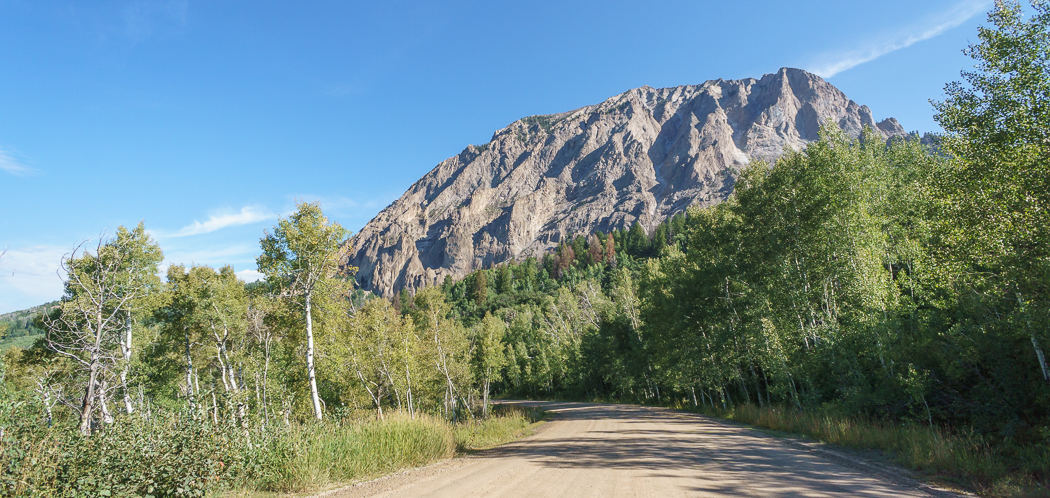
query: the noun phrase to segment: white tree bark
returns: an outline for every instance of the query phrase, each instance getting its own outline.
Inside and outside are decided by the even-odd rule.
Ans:
[[[127,414],[132,414],[135,409],[128,389],[127,379],[130,367],[132,352],[132,341],[133,329],[132,331],[133,320],[129,317],[126,326],[126,330],[125,341],[121,342],[122,355],[124,360],[120,376],[124,404]]]
[[[314,339],[312,327],[311,300],[311,296],[312,292],[308,291],[305,296],[305,307],[307,340],[307,363],[308,375],[311,393],[311,398],[315,417],[318,421],[322,420],[322,412],[317,387],[314,360]]]
[[[186,390],[188,405],[191,411],[193,411],[195,398],[194,394],[193,373],[193,364],[191,352],[191,340],[188,330],[185,335],[186,342],[185,345],[185,352],[187,364],[186,373]]]
[[[1041,367],[1045,382],[1050,383],[1050,374],[1044,353],[1037,339],[1036,335],[1032,332],[1031,337],[1031,341],[1035,350],[1039,363]]]

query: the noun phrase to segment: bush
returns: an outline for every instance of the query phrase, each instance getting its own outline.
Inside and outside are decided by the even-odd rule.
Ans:
[[[373,477],[452,456],[458,448],[479,448],[503,443],[523,434],[523,430],[540,417],[540,411],[498,407],[495,416],[455,426],[440,418],[423,415],[412,418],[401,414],[390,414],[385,421],[347,417],[331,417],[323,423],[261,426],[243,426],[230,423],[214,423],[208,418],[194,418],[189,411],[156,410],[148,419],[139,414],[118,417],[116,422],[97,429],[91,436],[82,436],[73,421],[49,427],[42,416],[42,404],[29,393],[8,391],[0,382],[0,496],[112,497],[133,496],[203,496],[231,489],[248,489],[272,491],[306,491],[330,484]]]
[[[5,434],[0,449],[4,457],[2,480],[3,494],[11,496],[33,495],[54,496],[203,496],[213,490],[222,489],[252,473],[253,468],[243,449],[249,446],[245,432],[172,414],[148,420],[136,417],[128,417],[87,437],[81,436],[72,425],[38,430],[32,426],[41,424],[32,417],[23,417],[31,423],[3,425]]]

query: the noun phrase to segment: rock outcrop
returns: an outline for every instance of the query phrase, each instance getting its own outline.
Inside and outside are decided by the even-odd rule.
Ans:
[[[697,85],[658,89],[643,87],[624,92],[601,103],[564,113],[523,118],[496,132],[488,144],[467,147],[458,155],[440,163],[350,239],[349,265],[358,267],[357,279],[362,288],[387,297],[405,287],[415,289],[442,281],[446,275],[458,277],[495,263],[545,253],[568,236],[629,227],[637,221],[647,230],[691,205],[713,205],[729,197],[741,168],[753,160],[773,161],[787,149],[801,149],[818,138],[821,124],[835,124],[854,137],[868,126],[888,137],[906,134],[894,118],[875,123],[871,110],[848,99],[842,92],[819,77],[802,70],[786,68],[758,79],[716,80]]]

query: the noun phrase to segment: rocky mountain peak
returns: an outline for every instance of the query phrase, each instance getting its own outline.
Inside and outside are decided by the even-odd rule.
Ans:
[[[753,160],[773,161],[788,149],[798,150],[818,139],[821,125],[836,124],[853,137],[869,126],[887,138],[906,134],[893,117],[876,123],[870,109],[857,104],[818,76],[799,69],[784,68],[759,79],[714,80],[699,84],[657,89],[647,86],[628,90],[601,103],[558,114],[525,117],[494,133],[489,144],[467,146],[460,154],[441,162],[350,239],[349,264],[359,268],[357,279],[362,288],[387,296],[404,288],[416,289],[514,258],[541,255],[569,236],[629,227],[637,221],[647,230],[692,205],[712,205],[729,197],[741,168]]]

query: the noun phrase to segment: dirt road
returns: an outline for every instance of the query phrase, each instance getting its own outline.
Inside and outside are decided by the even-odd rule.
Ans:
[[[915,481],[881,471],[849,457],[703,417],[664,409],[634,406],[575,403],[539,403],[556,416],[534,436],[512,444],[346,488],[327,496],[340,498],[364,496],[422,496],[445,497],[480,496],[590,496],[597,497],[636,496],[853,496],[880,497],[952,495],[919,486]]]

